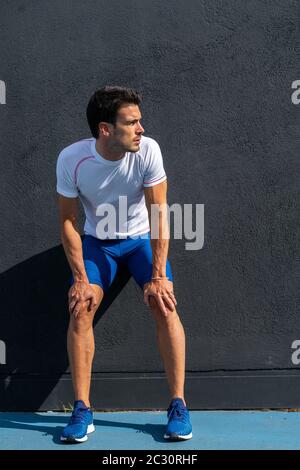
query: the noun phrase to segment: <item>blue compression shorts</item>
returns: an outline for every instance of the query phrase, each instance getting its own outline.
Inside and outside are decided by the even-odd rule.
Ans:
[[[85,269],[90,283],[100,285],[105,293],[107,291],[115,279],[119,266],[123,264],[127,265],[128,270],[140,287],[143,289],[144,284],[150,281],[152,276],[152,251],[150,243],[150,231],[140,236],[130,237],[123,239],[110,239],[102,240],[89,235],[84,235],[82,244]],[[173,279],[169,260],[167,260],[166,267],[166,275],[173,283]],[[72,275],[71,283],[75,282]]]

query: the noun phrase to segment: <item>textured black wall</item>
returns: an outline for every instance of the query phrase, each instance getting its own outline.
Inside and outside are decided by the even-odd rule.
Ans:
[[[106,84],[118,84],[138,89],[143,95],[142,113],[145,135],[154,137],[161,145],[169,181],[169,203],[205,205],[205,243],[200,251],[185,250],[185,240],[171,240],[169,256],[173,267],[178,307],[187,334],[187,395],[192,407],[299,406],[300,399],[294,385],[299,381],[299,368],[292,361],[292,342],[300,337],[299,326],[299,107],[292,102],[292,83],[299,78],[299,30],[300,6],[297,0],[183,0],[170,1],[156,0],[66,0],[62,1],[2,0],[0,4],[0,79],[6,83],[6,104],[0,104],[1,273],[0,278],[1,306],[0,340],[6,343],[6,364],[0,364],[2,409],[58,408],[73,399],[67,366],[66,350],[68,267],[60,245],[55,186],[55,166],[58,153],[65,145],[90,135],[84,115],[87,102],[93,90]],[[144,407],[165,405],[168,399],[162,364],[157,350],[154,323],[133,280],[111,302],[126,281],[126,273],[121,273],[121,280],[100,310],[95,328],[96,342],[92,403],[98,407]]]

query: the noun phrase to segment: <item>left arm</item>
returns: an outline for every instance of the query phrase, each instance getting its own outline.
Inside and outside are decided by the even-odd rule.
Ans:
[[[169,230],[167,212],[167,182],[166,180],[161,183],[150,187],[144,187],[145,200],[148,211],[149,222],[151,231],[151,243],[153,263],[152,278],[150,282],[146,284],[144,292],[144,301],[149,305],[148,297],[151,295],[155,297],[159,307],[163,314],[167,315],[166,306],[173,311],[177,303],[173,291],[173,283],[166,278],[166,266],[169,244]]]

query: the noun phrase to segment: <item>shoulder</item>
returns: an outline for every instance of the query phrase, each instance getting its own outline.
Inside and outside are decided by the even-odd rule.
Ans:
[[[141,149],[144,149],[145,151],[154,150],[158,148],[159,148],[159,146],[158,142],[154,139],[150,137],[144,136],[142,136],[141,139]]]
[[[141,139],[140,147],[140,151],[138,152],[141,156],[145,158],[154,157],[157,155],[161,156],[161,151],[158,142],[154,139],[150,137],[142,136]]]
[[[88,139],[83,139],[69,145],[61,150],[58,156],[58,161],[63,163],[68,166],[76,165],[81,159],[88,156],[92,156],[91,146],[94,139],[90,138]]]

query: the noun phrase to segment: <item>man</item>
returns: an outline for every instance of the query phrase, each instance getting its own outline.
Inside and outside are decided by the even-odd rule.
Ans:
[[[184,331],[177,312],[170,264],[167,258],[168,248],[168,222],[165,209],[156,213],[156,218],[151,216],[151,207],[166,208],[167,183],[160,148],[154,139],[143,136],[144,130],[141,124],[140,95],[129,88],[107,86],[93,93],[87,108],[87,117],[93,138],[79,141],[63,149],[57,160],[57,191],[59,195],[59,205],[62,243],[72,272],[72,284],[68,295],[70,319],[67,340],[68,352],[75,397],[74,409],[69,423],[62,432],[61,441],[83,442],[94,428],[89,398],[92,364],[94,352],[93,319],[105,293],[110,288],[120,264],[126,264],[130,272],[143,291],[145,302],[149,307],[156,321],[158,344],[170,387],[171,401],[168,411],[168,422],[165,439],[183,440],[192,438],[192,429],[184,397],[185,341]],[[78,198],[82,202],[86,216],[83,243],[77,227]],[[157,237],[151,237],[153,228],[157,228]],[[124,201],[128,210],[124,211]]]

